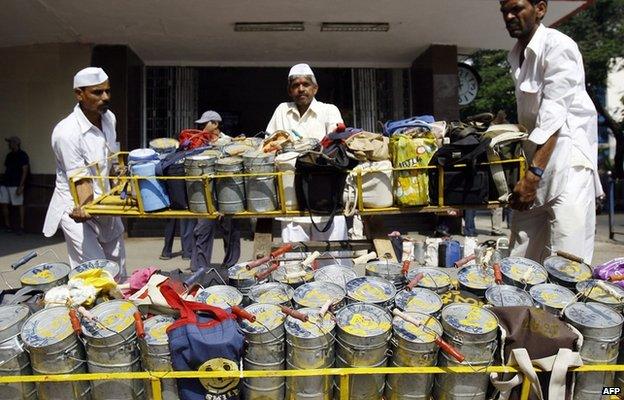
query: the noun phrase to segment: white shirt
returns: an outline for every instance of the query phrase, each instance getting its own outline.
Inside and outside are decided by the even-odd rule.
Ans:
[[[102,130],[95,126],[88,120],[78,105],[76,105],[73,112],[55,126],[51,139],[51,143],[56,159],[56,175],[55,190],[49,205],[44,225],[43,232],[46,237],[52,236],[58,228],[62,215],[66,212],[70,212],[74,205],[69,186],[69,177],[77,174],[82,175],[98,175],[94,166],[88,171],[80,169],[89,164],[97,162],[100,170],[100,175],[108,175],[110,163],[104,160],[111,154],[111,149],[115,148],[116,136],[116,118],[112,112],[108,111],[102,115]],[[123,230],[123,225],[115,223],[108,226],[100,226],[99,231],[106,237],[111,238],[119,236]],[[110,189],[108,179],[94,180],[93,185],[94,196],[97,196]],[[100,218],[96,218],[94,222],[99,222]]]
[[[267,126],[266,131],[270,134],[278,130],[294,131],[304,138],[314,138],[320,141],[329,133],[334,131],[337,123],[344,123],[340,113],[336,105],[321,102],[313,99],[309,107],[303,115],[300,114],[296,105],[294,102],[281,103],[276,109],[270,121]]]
[[[575,42],[563,33],[540,25],[524,51],[525,60],[520,67],[520,55],[521,47],[518,42],[508,56],[515,87],[519,123],[525,126],[530,133],[525,149],[530,163],[538,145],[545,143],[554,133],[559,132],[557,143],[537,189],[536,206],[547,203],[559,195],[565,186],[571,166],[582,166],[590,168],[594,173],[594,184],[597,197],[603,193],[598,176],[597,159],[597,115],[596,110],[585,88],[585,76],[582,57]]]

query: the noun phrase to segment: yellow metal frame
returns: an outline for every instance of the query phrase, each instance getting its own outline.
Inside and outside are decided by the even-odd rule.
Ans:
[[[293,370],[255,371],[223,371],[201,372],[196,371],[144,372],[134,372],[46,375],[0,376],[0,384],[30,382],[63,382],[105,380],[121,380],[134,379],[149,380],[152,390],[153,400],[161,400],[162,380],[167,379],[190,378],[259,378],[282,377],[331,376],[339,376],[340,400],[348,400],[350,392],[349,377],[355,375],[390,374],[416,374],[469,373],[474,374],[476,370],[462,365],[461,367],[376,367]],[[587,365],[571,370],[578,373],[593,372],[624,372],[624,365]],[[512,367],[502,366],[492,366],[486,368],[478,369],[479,373],[513,373],[518,371]],[[524,376],[521,388],[521,400],[528,400],[530,392],[530,380]],[[618,399],[614,395],[611,399]]]
[[[91,215],[105,215],[144,218],[205,218],[212,219],[221,217],[213,201],[211,181],[215,179],[242,177],[260,177],[273,176],[277,178],[278,209],[274,211],[258,213],[248,211],[227,215],[236,218],[244,218],[261,217],[268,218],[306,216],[306,211],[289,211],[286,206],[285,188],[283,180],[284,175],[294,174],[290,172],[226,174],[222,173],[199,176],[152,177],[136,176],[120,176],[116,177],[84,174],[94,167],[99,172],[99,163],[95,162],[82,168],[73,175],[69,177],[70,189],[75,205],[78,205],[76,186],[77,182],[84,179],[94,179],[102,182],[105,178],[116,182],[108,192],[101,195],[82,207]],[[143,201],[139,188],[140,179],[175,180],[203,180],[204,192],[208,213],[197,213],[186,210],[170,210],[151,212],[144,212]],[[356,203],[359,214],[364,215],[412,213],[431,212],[443,212],[465,208],[493,208],[500,207],[499,201],[480,206],[444,206],[443,190],[438,190],[438,206],[430,206],[370,208],[364,207],[362,186],[363,182],[363,175],[372,171],[358,171],[354,176],[358,193]],[[393,174],[403,171],[420,171],[434,169],[438,169],[438,188],[444,188],[444,167],[426,166],[421,167],[413,167],[391,168]],[[526,166],[526,160],[521,157],[515,159],[495,161],[478,165],[483,166],[498,164],[520,164],[519,173],[520,178],[524,177]],[[107,161],[117,157],[119,166],[122,170],[126,165],[124,159],[129,152],[118,152],[108,157]],[[132,188],[134,198],[128,195],[124,201],[119,195],[129,181]],[[389,169],[377,169],[371,172],[383,172]],[[466,167],[465,163],[452,168]]]

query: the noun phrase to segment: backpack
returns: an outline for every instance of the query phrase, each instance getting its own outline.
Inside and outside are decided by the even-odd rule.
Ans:
[[[243,353],[244,337],[239,327],[234,314],[228,310],[202,303],[183,300],[171,286],[161,285],[160,291],[171,307],[178,310],[181,317],[167,328],[172,368],[176,371],[221,371],[238,370]],[[178,379],[177,383],[180,400],[228,399],[234,400],[239,398],[238,378],[203,378],[201,379]],[[199,316],[197,312],[207,313]]]
[[[443,191],[444,205],[476,205],[487,204],[489,197],[489,167],[480,164],[487,162],[487,153],[491,138],[480,139],[475,135],[469,135],[464,138],[452,143],[443,145],[434,155],[429,164],[433,166],[440,166],[444,168],[444,187],[439,189],[439,169],[430,170],[429,176],[430,200],[432,204],[440,205],[439,192]]]

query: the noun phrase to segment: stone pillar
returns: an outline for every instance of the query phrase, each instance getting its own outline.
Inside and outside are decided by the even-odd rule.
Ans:
[[[432,45],[414,60],[411,68],[413,115],[431,114],[438,120],[459,120],[458,86],[457,47],[449,45]]]
[[[142,114],[143,62],[130,47],[123,45],[96,45],[93,50],[91,65],[103,68],[109,76],[112,96],[111,103],[111,110],[115,113],[117,120],[117,140],[120,144],[121,150],[130,150],[140,147],[141,141]]]

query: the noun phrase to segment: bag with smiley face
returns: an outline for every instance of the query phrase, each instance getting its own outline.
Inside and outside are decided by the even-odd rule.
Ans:
[[[171,287],[164,285],[159,289],[172,308],[179,310],[180,318],[168,327],[167,331],[173,369],[177,371],[229,371],[238,370],[243,352],[244,338],[236,320],[236,316],[227,310],[205,304],[183,300]],[[177,383],[180,400],[235,400],[239,399],[238,378],[212,378],[208,379],[178,379]]]

